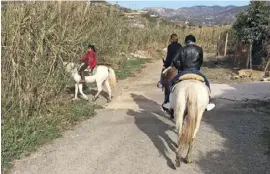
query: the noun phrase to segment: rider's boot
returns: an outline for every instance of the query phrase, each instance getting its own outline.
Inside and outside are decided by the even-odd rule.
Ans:
[[[170,91],[168,87],[165,87],[164,95],[165,99],[162,105],[162,107],[164,107],[169,110],[170,110],[170,104],[169,99]]]
[[[211,99],[210,98],[209,103],[206,108],[207,111],[209,111],[213,109],[214,107],[215,109],[215,105],[212,101],[211,103]]]
[[[207,106],[206,110],[209,111],[213,109],[214,107],[215,109],[215,104],[213,103],[209,103]]]

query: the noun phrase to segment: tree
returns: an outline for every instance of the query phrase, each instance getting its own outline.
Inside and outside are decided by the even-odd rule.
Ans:
[[[270,7],[267,3],[266,1],[251,1],[247,9],[237,15],[237,19],[232,28],[233,29],[233,33],[241,40],[250,43],[251,46],[250,51],[252,50],[252,54],[254,55],[258,54],[254,52],[258,51],[256,49],[252,49],[252,45],[256,45],[256,47],[260,47],[261,41],[265,39],[267,37],[268,33],[268,25],[270,13]],[[252,61],[252,57],[250,54],[250,61]],[[249,64],[252,65],[252,63]]]
[[[244,41],[257,40],[264,39],[266,36],[268,32],[268,22],[270,14],[270,7],[267,3],[266,1],[251,1],[249,6],[245,11],[241,12],[237,15],[237,20],[233,25],[233,29],[234,33],[239,37],[237,38],[244,40]]]

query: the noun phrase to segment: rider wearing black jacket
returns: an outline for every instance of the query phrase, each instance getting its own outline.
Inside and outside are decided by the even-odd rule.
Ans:
[[[203,53],[202,48],[194,44],[189,44],[184,47],[184,48],[179,50],[178,54],[176,55],[174,61],[173,59],[173,64],[179,71],[183,71],[187,70],[192,69],[200,70],[200,68],[203,62]]]
[[[164,68],[169,68],[167,67],[171,66],[173,59],[175,56],[175,55],[179,49],[180,48],[183,46],[179,43],[178,44],[178,39],[176,34],[172,34],[170,38],[170,42],[171,42],[167,49],[167,54],[166,58],[164,62]]]
[[[170,37],[170,44],[167,49],[167,55],[165,60],[163,60],[163,67],[162,71],[172,65],[173,60],[177,52],[181,47],[182,49],[182,45],[179,43],[178,42],[178,38],[177,34],[172,34]],[[165,87],[164,93],[165,97],[163,105],[164,104],[169,102],[169,93],[170,95],[169,87]]]
[[[210,89],[209,82],[206,77],[202,74],[200,73],[200,69],[203,63],[203,52],[202,48],[196,45],[195,44],[196,40],[194,36],[193,35],[189,35],[185,38],[185,42],[187,45],[182,48],[184,49],[180,49],[177,53],[173,60],[172,64],[178,69],[178,76],[175,77],[172,81],[172,86],[176,80],[184,73],[191,72],[200,75],[205,79],[206,84]]]
[[[178,69],[178,75],[173,78],[170,84],[170,89],[179,78],[181,76],[188,73],[193,73],[199,75],[203,77],[205,81],[205,83],[209,89],[210,91],[210,85],[208,80],[200,71],[203,61],[203,52],[202,48],[196,45],[195,44],[196,40],[194,36],[192,35],[187,35],[185,39],[186,46],[185,46],[181,49],[179,49],[173,60],[172,64]],[[216,106],[212,103],[208,103],[207,110],[211,110]]]

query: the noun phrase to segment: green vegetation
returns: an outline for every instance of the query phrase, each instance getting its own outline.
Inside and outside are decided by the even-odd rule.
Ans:
[[[251,42],[255,40],[260,40],[265,38],[268,34],[268,28],[267,28],[269,20],[270,12],[270,7],[267,3],[266,1],[251,1],[249,6],[246,10],[242,12],[237,15],[237,20],[234,24],[232,28],[234,32],[238,37],[238,38],[247,42]]]
[[[42,114],[37,113],[33,115],[26,117],[12,117],[9,119],[5,119],[2,123],[2,128],[3,132],[2,137],[2,166],[5,168],[10,166],[10,163],[13,159],[18,158],[23,154],[24,156],[28,154],[39,146],[57,137],[61,136],[61,131],[69,128],[76,123],[82,120],[92,117],[94,114],[94,110],[96,107],[91,105],[84,100],[70,103],[56,102],[48,108],[44,107]]]
[[[141,69],[143,64],[147,62],[149,62],[152,60],[150,59],[133,59],[129,60],[126,60],[116,72],[116,76],[117,74],[118,79],[124,79],[128,77],[130,77],[134,75],[134,72],[136,72]]]
[[[270,8],[269,3],[268,5],[266,1],[251,1],[249,6],[246,10],[242,12],[237,15],[237,20],[232,27],[234,35],[236,35],[239,40],[243,41],[248,44],[250,46],[249,50],[251,53],[249,56],[250,64],[250,68],[252,68],[252,64],[263,66],[264,61],[262,61],[263,53],[265,51],[263,47],[263,41],[267,40],[267,36],[269,38],[270,34],[269,30],[270,22]]]

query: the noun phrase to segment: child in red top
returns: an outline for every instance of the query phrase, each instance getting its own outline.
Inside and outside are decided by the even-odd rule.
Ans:
[[[79,75],[80,73],[81,77],[80,83],[85,83],[85,77],[83,71],[88,68],[91,72],[92,72],[92,71],[95,67],[97,64],[97,59],[95,51],[96,52],[94,45],[91,45],[91,43],[88,47],[86,54],[82,57],[82,62],[84,63],[79,70]]]

